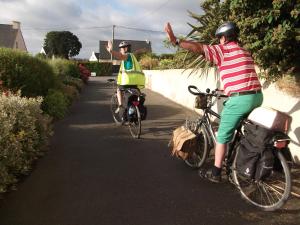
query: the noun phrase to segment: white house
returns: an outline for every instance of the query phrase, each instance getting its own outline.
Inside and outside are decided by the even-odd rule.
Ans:
[[[99,55],[101,54],[97,53],[96,54],[93,50],[91,57],[90,55],[89,61],[96,62],[100,61],[99,60]]]

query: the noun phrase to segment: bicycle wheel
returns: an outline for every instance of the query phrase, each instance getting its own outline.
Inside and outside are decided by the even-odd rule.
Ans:
[[[197,136],[197,146],[196,150],[189,154],[187,158],[184,160],[186,164],[190,167],[195,168],[200,168],[204,163],[207,157],[208,151],[208,140],[207,133],[203,130],[205,129],[202,125],[201,127],[198,131]]]
[[[277,161],[280,169],[276,166],[269,177],[263,180],[257,181],[242,176],[237,172],[236,167],[237,156],[238,152],[235,157],[233,164],[233,181],[237,186],[243,198],[253,205],[265,211],[273,211],[282,207],[287,200],[290,194],[291,188],[291,177],[289,168],[287,163],[283,155],[279,150],[275,150],[275,161]]]
[[[117,109],[119,104],[118,105],[118,101],[116,93],[112,95],[111,102],[111,112],[114,120],[116,124],[120,125],[121,123],[122,125],[122,118],[119,112],[117,113],[115,113],[116,109]]]
[[[132,137],[136,138],[140,138],[141,130],[141,115],[138,107],[136,106],[134,106],[134,113],[128,119],[128,124],[130,132],[132,136]]]

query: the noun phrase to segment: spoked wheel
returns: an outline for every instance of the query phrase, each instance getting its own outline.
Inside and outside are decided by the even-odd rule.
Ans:
[[[208,141],[206,133],[204,131],[204,127],[202,126],[199,130],[197,136],[197,146],[195,149],[195,151],[191,152],[185,160],[184,160],[187,165],[193,168],[200,168],[204,163],[208,153]]]
[[[115,94],[114,94],[111,99],[111,112],[114,120],[116,124],[120,125],[121,123],[122,125],[122,120],[121,115],[118,111],[118,113],[115,113],[116,109],[117,109],[119,104],[118,103],[117,95]]]
[[[267,211],[273,211],[282,207],[287,200],[290,194],[291,188],[291,180],[290,171],[287,163],[282,153],[276,150],[275,154],[275,158],[278,163],[278,166],[274,166],[274,168],[270,176],[264,180],[256,181],[252,179],[246,178],[240,175],[236,169],[237,153],[233,165],[233,179],[239,190],[243,198],[252,204],[261,209]]]
[[[134,106],[134,111],[131,116],[128,120],[129,123],[128,124],[130,132],[132,136],[132,137],[136,138],[140,138],[141,130],[141,115],[138,107],[136,106]]]

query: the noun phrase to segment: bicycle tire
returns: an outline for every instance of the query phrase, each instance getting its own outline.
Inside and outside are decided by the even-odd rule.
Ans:
[[[128,121],[129,130],[133,138],[135,138],[139,139],[141,134],[141,115],[138,107],[137,106],[133,106],[135,107],[135,111],[133,117],[133,119]]]
[[[207,157],[208,153],[208,141],[207,132],[204,131],[205,127],[203,126],[201,126],[197,134],[197,141],[198,147],[197,145],[197,150],[188,155],[188,156],[184,161],[189,167],[194,168],[196,169],[201,167],[204,163]]]
[[[119,113],[115,113],[116,109],[117,109],[119,104],[118,105],[118,101],[116,93],[112,95],[111,100],[111,105],[110,105],[112,116],[114,121],[117,125],[121,125],[122,123],[122,119]]]
[[[251,180],[239,175],[236,169],[236,164],[238,152],[238,148],[233,164],[233,180],[235,184],[239,190],[242,196],[246,201],[255,206],[265,211],[274,211],[282,207],[288,199],[290,195],[291,189],[291,179],[290,170],[286,160],[280,150],[275,149],[274,155],[280,166],[280,170],[274,168],[270,176],[264,180],[258,181]]]

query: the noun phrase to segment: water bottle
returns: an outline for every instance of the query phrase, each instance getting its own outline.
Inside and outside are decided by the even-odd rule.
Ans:
[[[135,110],[134,106],[130,106],[128,110],[128,114],[131,115],[135,112]]]

